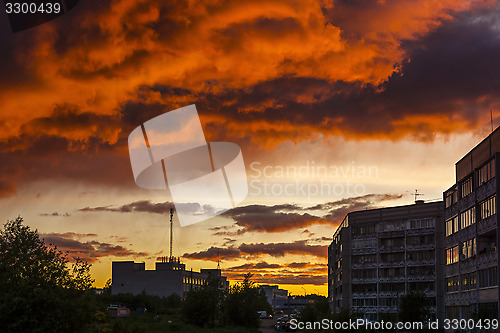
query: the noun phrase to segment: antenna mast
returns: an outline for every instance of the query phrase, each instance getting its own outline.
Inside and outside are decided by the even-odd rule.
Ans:
[[[492,112],[492,108],[490,111],[491,126],[491,130],[493,133],[493,121]]]
[[[220,269],[220,254],[219,249],[217,253],[218,258],[217,263],[217,269]]]
[[[417,197],[420,196],[425,195],[421,193],[418,193],[418,191],[416,188],[414,195],[415,204],[417,201]]]
[[[170,208],[170,260],[172,260],[173,256],[172,251],[173,253],[173,212],[174,212],[173,208]]]

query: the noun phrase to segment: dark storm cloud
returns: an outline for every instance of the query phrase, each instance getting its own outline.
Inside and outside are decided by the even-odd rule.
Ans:
[[[153,203],[148,200],[143,200],[124,205],[114,208],[109,206],[103,207],[94,207],[92,208],[88,207],[80,209],[80,211],[85,212],[100,212],[104,211],[117,212],[127,213],[134,212],[144,212],[160,214],[170,214],[170,209],[173,208],[173,204],[171,202],[157,203]]]
[[[314,225],[323,224],[336,225],[344,218],[347,213],[358,210],[376,208],[384,201],[391,200],[400,199],[403,195],[393,194],[370,194],[362,196],[349,198],[344,198],[336,201],[328,202],[308,207],[303,207],[293,204],[283,204],[270,206],[264,205],[252,205],[237,207],[227,211],[221,215],[232,218],[240,229],[235,231],[229,230],[226,227],[213,229],[215,235],[240,235],[249,232],[281,232],[298,229]],[[312,211],[328,211],[320,216],[309,214]]]
[[[226,248],[212,247],[204,251],[190,253],[186,253],[182,256],[187,259],[206,260],[216,261],[220,258],[226,260],[232,260],[251,257],[260,257],[264,255],[269,255],[273,257],[282,257],[286,255],[309,255],[322,258],[326,256],[327,250],[326,246],[314,245],[310,245],[306,240],[301,240],[288,243],[252,243],[248,244],[244,243],[238,246],[231,246]]]
[[[142,212],[147,213],[152,213],[166,215],[170,215],[170,209],[175,207],[172,202],[154,203],[148,200],[142,200],[138,201],[116,207],[110,206],[88,207],[82,208],[78,210],[81,212],[109,212],[132,213]],[[194,213],[198,213],[204,211],[212,211],[213,207],[207,205],[203,206],[198,203],[177,203],[177,207],[182,207],[187,211]]]
[[[413,13],[422,6],[410,1],[372,5],[364,9],[358,4],[337,6],[340,27],[350,33],[371,36],[375,45],[383,45],[387,36],[394,40],[403,56],[376,54],[365,69],[368,73],[380,62],[389,62],[401,67],[399,72],[371,79],[372,75],[354,71],[348,75],[349,80],[331,73],[331,66],[336,66],[345,58],[317,59],[297,47],[288,50],[286,42],[295,46],[299,40],[314,45],[338,45],[324,54],[353,53],[356,47],[331,37],[336,30],[329,31],[303,20],[301,11],[286,10],[294,15],[254,15],[243,21],[233,20],[233,13],[246,14],[246,10],[235,4],[227,8],[216,5],[191,8],[188,4],[170,3],[156,7],[152,4],[135,4],[129,1],[98,1],[82,3],[68,14],[26,33],[1,35],[0,42],[6,47],[0,56],[0,67],[13,101],[40,89],[39,95],[28,95],[33,107],[15,102],[8,105],[7,116],[0,116],[0,127],[13,133],[0,139],[1,171],[10,179],[0,179],[0,197],[15,195],[15,186],[33,179],[51,179],[58,177],[130,187],[134,185],[126,149],[127,137],[131,130],[145,121],[168,110],[196,102],[207,139],[236,141],[244,150],[273,147],[283,142],[294,142],[332,135],[341,135],[353,139],[398,139],[410,137],[416,140],[432,140],[435,134],[471,131],[487,121],[490,108],[498,117],[500,80],[497,74],[500,70],[498,22],[498,6],[487,11],[471,10],[450,0],[440,4],[435,13]],[[179,73],[185,80],[160,80],[150,73],[176,67],[168,63],[158,63],[155,57],[162,55],[173,61],[183,58],[206,43],[219,51],[222,62],[248,55],[260,59],[274,74],[259,75],[242,83],[242,78],[255,73],[253,58],[226,71],[214,67],[219,58],[209,65],[186,61]],[[66,88],[72,80],[85,89],[93,88],[71,101],[46,98],[48,86],[59,87],[61,77]],[[276,36],[282,36],[285,57],[275,65],[275,56],[263,59],[258,49],[245,50],[242,45],[274,45]],[[430,17],[431,27],[417,25],[414,32],[384,31],[409,15],[419,22],[421,17]],[[312,223],[313,216],[281,212],[294,224],[306,226]],[[208,12],[219,16],[220,25],[207,25],[206,35],[201,36]],[[270,223],[269,227],[252,222],[254,230],[280,229],[279,222]],[[130,78],[131,84],[116,92],[116,82]],[[126,46],[120,54],[114,54],[113,40]],[[244,228],[253,228],[243,215],[237,217]],[[299,61],[291,57],[295,48],[305,58]],[[328,11],[313,13],[319,18],[336,7],[323,5]],[[53,108],[36,112],[40,101]],[[81,21],[77,17],[90,17],[92,12],[97,21]],[[239,45],[225,45],[231,38],[241,41]],[[37,54],[36,60],[27,61],[26,54]],[[20,91],[16,86],[29,84],[30,89]],[[356,9],[364,21],[349,14]],[[373,22],[380,26],[380,35],[373,30]],[[293,64],[299,65],[310,64],[292,71]],[[396,15],[397,6],[407,10]],[[144,77],[136,78],[146,66]],[[174,73],[166,72],[163,77],[173,77]],[[9,27],[2,19],[0,27]],[[186,40],[198,42],[189,46]],[[65,96],[69,89],[58,95]],[[278,6],[277,13],[284,9]]]
[[[54,212],[52,213],[40,213],[39,216],[50,217],[59,217],[64,216],[62,217],[67,217],[72,216],[68,213],[62,213]]]
[[[41,234],[40,237],[48,245],[56,246],[58,250],[68,254],[71,259],[79,258],[88,262],[93,262],[103,257],[111,256],[116,257],[131,257],[146,256],[147,253],[134,251],[126,248],[120,245],[115,245],[110,243],[100,242],[94,240],[83,242],[77,239],[96,236],[93,234],[80,234],[69,232],[68,233],[58,234],[60,233]]]
[[[234,208],[224,213],[223,216],[227,216],[233,219],[239,227],[244,227],[239,231],[235,233],[256,232],[280,232],[303,227],[315,224],[321,223],[321,218],[305,213],[304,214],[289,211],[301,211],[300,207],[296,205],[284,204],[286,205],[276,205],[272,206],[260,205],[252,205]],[[223,230],[220,234],[224,234]]]
[[[328,212],[323,218],[335,223],[340,223],[342,220],[349,212],[367,209],[379,208],[381,203],[388,200],[394,200],[402,198],[403,194],[368,194],[363,196],[348,198],[346,198],[309,207],[306,209],[313,210],[328,210]]]
[[[0,198],[7,197],[9,197],[16,194],[16,188],[13,182],[4,181],[0,179]]]

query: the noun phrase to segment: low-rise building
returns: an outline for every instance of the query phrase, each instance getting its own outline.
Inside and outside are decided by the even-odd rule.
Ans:
[[[283,289],[281,289],[276,285],[260,285],[260,287],[264,292],[266,296],[268,302],[272,307],[273,311],[275,311],[277,306],[287,300],[288,295],[288,291]]]
[[[136,295],[145,292],[151,295],[156,295],[161,297],[165,297],[176,294],[183,299],[190,290],[203,286],[210,277],[219,278],[221,283],[221,287],[225,289],[229,289],[229,283],[226,277],[222,277],[220,269],[203,269],[199,272],[191,270],[186,270],[185,265],[175,259],[162,257],[155,265],[155,270],[145,270],[145,262],[139,263],[131,261],[116,261],[112,262],[112,294],[129,293]]]

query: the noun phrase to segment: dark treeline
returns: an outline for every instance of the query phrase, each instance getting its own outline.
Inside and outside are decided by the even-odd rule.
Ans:
[[[192,332],[216,331],[221,332],[245,331],[254,332],[259,325],[258,310],[272,311],[264,294],[251,280],[251,275],[247,274],[243,282],[224,290],[217,279],[209,280],[205,286],[189,292],[183,301],[179,296],[161,297],[144,294],[137,295],[125,294],[111,295],[111,280],[107,283],[102,293],[97,294],[92,287],[94,281],[90,274],[90,265],[79,260],[72,264],[68,259],[67,255],[51,245],[47,246],[39,237],[38,232],[23,224],[23,219],[19,217],[12,221],[8,221],[0,232],[0,326],[2,332],[163,332],[167,331]],[[106,311],[111,304],[126,306],[132,313],[126,318],[113,318]]]

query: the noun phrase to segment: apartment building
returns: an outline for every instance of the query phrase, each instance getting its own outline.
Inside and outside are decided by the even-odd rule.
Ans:
[[[498,217],[496,213],[498,185],[495,175],[498,174],[498,161],[500,149],[500,130],[498,128],[456,163],[456,183],[442,194],[445,204],[444,214],[445,224],[445,238],[444,242],[446,263],[445,272],[445,308],[446,318],[468,319],[480,317],[485,318],[500,318],[500,312],[498,304],[499,294],[498,284],[499,280],[498,273]]]
[[[349,213],[334,233],[333,240],[328,250],[328,299],[332,310],[337,312],[342,308],[354,309],[363,314],[366,320],[394,320],[398,310],[399,300],[404,293],[414,290],[424,292],[427,296],[433,315],[439,319],[443,319],[444,297],[443,256],[444,252],[442,239],[444,239],[443,202],[424,203],[418,200],[415,204],[395,207],[357,211]]]

